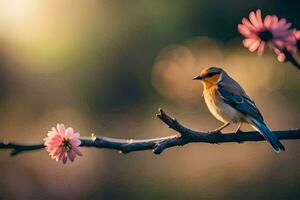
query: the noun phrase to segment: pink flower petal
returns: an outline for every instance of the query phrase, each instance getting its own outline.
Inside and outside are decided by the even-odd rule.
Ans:
[[[295,45],[296,46],[297,41],[295,37],[293,36],[289,36],[282,39],[282,40],[288,44],[289,45]]]
[[[81,135],[77,132],[75,132],[72,136],[72,138],[77,138],[77,140],[80,136]]]
[[[273,34],[274,38],[283,38],[293,35],[293,31],[295,30],[285,30],[287,31],[275,32],[274,30]]]
[[[250,34],[251,34],[251,32],[248,28],[248,27],[242,24],[238,24],[238,29],[240,33],[246,37]]]
[[[64,124],[57,124],[57,128],[58,132],[62,135],[64,135],[65,131],[65,127]]]
[[[264,25],[268,30],[270,28],[272,21],[272,17],[269,15],[265,17],[264,21]]]
[[[281,18],[283,19],[280,19],[277,25],[277,26],[281,26],[287,23],[286,19],[285,18]]]
[[[63,151],[57,156],[56,157],[56,161],[59,162],[57,161],[62,160],[65,154],[65,152]]]
[[[252,10],[249,15],[249,18],[251,22],[254,26],[254,27],[259,28],[259,23],[254,12]]]
[[[259,28],[262,28],[263,27],[263,23],[261,15],[261,11],[259,8],[256,12],[256,17],[258,24]]]
[[[281,31],[285,31],[290,28],[292,24],[290,23],[289,23],[282,25],[278,26],[280,25],[278,25],[279,23],[277,25],[273,30],[273,31],[277,31],[277,32]]]
[[[56,134],[57,133],[53,131],[49,131],[47,135],[47,136],[51,137],[51,136]]]
[[[76,147],[75,147],[72,149],[77,155],[82,156],[82,154],[78,148]]]
[[[264,50],[265,44],[265,42],[261,42],[258,48],[258,55],[262,55]]]
[[[249,47],[249,51],[252,52],[256,51],[260,44],[260,42],[261,41],[257,40]]]
[[[72,151],[68,151],[67,154],[69,159],[73,162],[76,156],[76,154]]]
[[[68,157],[64,154],[62,161],[63,161],[63,164],[66,164]]]
[[[57,149],[56,147],[55,151],[54,149],[52,154],[53,156],[54,157],[58,156],[62,153],[62,149],[58,147]]]
[[[277,57],[278,61],[280,62],[284,62],[285,60],[285,55],[282,53],[280,53]]]
[[[79,146],[81,143],[81,141],[76,139],[77,140],[71,140],[71,145],[74,146]]]
[[[268,44],[271,49],[277,54],[281,53],[281,50],[278,48],[281,48],[277,45],[273,43],[275,42],[269,42]]]
[[[251,32],[256,32],[257,30],[249,21],[248,19],[244,18],[243,17],[242,22]]]
[[[243,43],[246,48],[248,48],[258,39],[248,38],[246,39],[245,40],[244,38]]]
[[[65,135],[68,137],[72,136],[74,132],[73,128],[70,127],[66,129]]]
[[[278,21],[278,17],[274,15],[272,17],[272,22],[270,26],[271,29],[273,30],[277,25]]]
[[[300,30],[297,30],[297,32],[296,30],[294,34],[296,38],[298,41],[300,38]]]

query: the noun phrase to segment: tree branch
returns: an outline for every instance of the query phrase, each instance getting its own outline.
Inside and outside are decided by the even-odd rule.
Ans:
[[[117,139],[105,137],[85,138],[84,137],[80,138],[82,147],[88,147],[101,148],[112,149],[117,150],[123,153],[127,153],[135,151],[152,150],[154,154],[158,154],[162,153],[165,149],[176,146],[182,146],[189,143],[194,143],[198,142],[209,143],[213,144],[220,143],[236,142],[240,143],[248,141],[264,141],[265,139],[259,133],[254,131],[238,133],[230,133],[224,134],[216,133],[212,133],[205,131],[195,131],[185,127],[179,123],[176,119],[172,118],[161,109],[159,109],[159,113],[157,115],[158,118],[166,124],[172,129],[178,132],[180,134],[161,138],[157,138],[141,140],[125,139]],[[31,145],[20,144],[5,142],[0,142],[0,149],[11,149],[11,155],[14,156],[20,153],[25,152],[36,150],[45,148],[43,143]],[[296,130],[273,131],[279,139],[300,139],[300,129],[295,129]]]
[[[292,63],[296,68],[300,70],[300,65],[290,52],[285,48],[283,48],[282,51],[284,54],[286,58],[286,61],[288,61]]]

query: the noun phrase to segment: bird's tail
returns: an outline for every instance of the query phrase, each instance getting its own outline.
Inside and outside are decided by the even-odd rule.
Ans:
[[[260,134],[262,134],[267,141],[271,144],[275,152],[276,151],[278,154],[281,150],[283,151],[285,150],[284,146],[282,144],[278,139],[276,135],[272,132],[270,130],[264,123],[260,121],[253,118],[251,118],[253,128],[257,130]]]

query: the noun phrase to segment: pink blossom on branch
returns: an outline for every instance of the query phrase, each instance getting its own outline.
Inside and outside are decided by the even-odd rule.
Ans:
[[[57,162],[61,160],[64,164],[66,163],[68,159],[73,162],[76,156],[82,156],[81,152],[79,150],[79,146],[81,142],[79,138],[80,134],[78,132],[74,132],[73,128],[70,127],[66,129],[64,125],[65,124],[57,124],[56,128],[52,126],[52,130],[48,132],[47,136],[48,137],[44,138],[44,143],[46,151],[48,151],[51,158],[56,160]]]
[[[238,24],[238,30],[245,38],[243,41],[244,46],[249,49],[249,51],[253,52],[257,50],[258,54],[261,55],[264,51],[266,43],[270,48],[274,50],[277,55],[281,52],[283,48],[288,47],[292,54],[297,50],[296,45],[297,41],[294,35],[295,30],[290,28],[292,24],[287,22],[285,18],[279,20],[277,16],[273,15],[267,15],[263,21],[261,14],[261,10],[257,10],[256,12],[252,11],[249,15],[250,22],[247,18],[242,18],[242,24]]]

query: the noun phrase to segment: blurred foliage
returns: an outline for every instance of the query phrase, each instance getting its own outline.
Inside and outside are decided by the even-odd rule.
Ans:
[[[259,0],[244,1],[232,0],[225,1],[193,0],[189,1],[179,0],[79,0],[75,1],[63,0],[42,1],[38,0],[0,0],[0,138],[17,141],[39,142],[52,126],[59,122],[73,127],[86,137],[93,132],[109,137],[136,138],[152,138],[174,133],[154,118],[157,107],[162,107],[191,128],[204,130],[216,128],[219,124],[209,113],[201,97],[202,85],[191,80],[204,67],[216,65],[222,67],[240,83],[257,103],[270,127],[275,130],[299,127],[300,100],[300,85],[299,72],[290,63],[278,63],[274,54],[268,50],[264,56],[258,56],[244,49],[236,25],[252,10],[262,8],[263,15],[272,14],[287,18],[296,27],[300,28],[299,1]],[[299,199],[300,172],[299,146],[297,141],[284,142],[288,151],[277,156],[265,143],[256,143],[216,145],[198,144],[171,149],[157,157],[148,152],[133,153],[125,156],[112,151],[83,149],[84,155],[73,164],[63,166],[53,161],[43,151],[24,155],[12,159],[4,152],[0,152],[0,199],[170,199]]]

